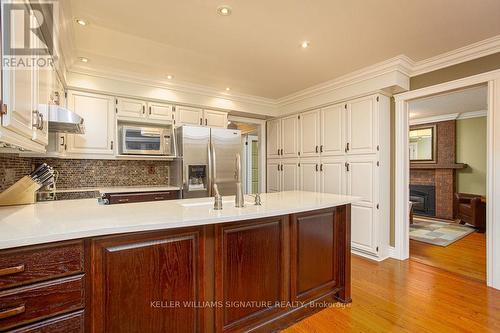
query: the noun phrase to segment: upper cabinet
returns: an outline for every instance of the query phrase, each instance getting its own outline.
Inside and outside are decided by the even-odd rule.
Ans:
[[[70,154],[87,154],[114,155],[114,151],[115,145],[114,141],[115,133],[115,114],[114,109],[115,99],[110,96],[89,93],[76,91],[68,91],[68,108],[84,118],[85,134],[67,135],[67,152]]]
[[[210,127],[225,128],[227,127],[228,115],[226,112],[205,109],[204,112],[204,125]]]
[[[315,156],[319,155],[321,134],[320,127],[320,110],[314,110],[300,114],[299,119],[299,126],[300,132],[299,137],[300,147],[299,151],[301,157]]]
[[[321,109],[320,116],[320,138],[321,136],[320,145],[320,154],[326,156],[344,155],[345,139],[345,104],[338,104],[330,106]]]
[[[279,158],[281,154],[281,119],[275,119],[267,122],[267,156],[270,158]]]
[[[147,105],[147,115],[149,119],[155,120],[159,120],[170,121],[174,122],[174,116],[173,109],[174,107],[172,105],[160,103],[153,102],[149,102]]]
[[[118,116],[123,117],[139,118],[143,118],[147,117],[146,110],[146,102],[140,100],[123,98],[116,98],[116,112]]]
[[[378,110],[376,105],[378,97],[368,96],[370,97],[362,98],[347,103],[347,135],[346,152],[349,154],[363,154],[376,152],[377,147],[378,127]]]
[[[281,155],[284,157],[296,157],[299,155],[298,146],[298,117],[296,115],[283,118],[281,126],[282,130],[282,140],[281,138],[282,146]]]
[[[176,121],[177,125],[203,125],[203,109],[183,106],[176,106]]]
[[[196,108],[184,106],[176,106],[175,113],[176,125],[180,126],[183,125],[194,125],[212,127],[223,128],[227,127],[228,116],[227,112],[212,110]]]

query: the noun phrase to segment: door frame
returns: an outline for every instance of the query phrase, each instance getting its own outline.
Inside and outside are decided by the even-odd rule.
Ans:
[[[493,170],[500,170],[500,70],[488,72],[411,91],[395,95],[395,173],[395,258],[402,260],[409,259],[409,144],[408,140],[409,130],[408,104],[412,100],[477,85],[487,84],[488,90],[487,129],[487,210],[486,233],[487,259],[487,285],[500,290],[500,172],[494,173]]]
[[[258,132],[259,158],[259,185],[260,193],[266,193],[266,180],[267,182],[266,173],[267,169],[266,163],[267,159],[266,150],[266,120],[236,116],[228,115],[228,121],[233,121],[247,123],[251,124],[258,125]]]

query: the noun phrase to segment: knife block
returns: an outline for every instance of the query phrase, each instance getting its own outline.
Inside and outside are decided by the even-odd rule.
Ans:
[[[0,206],[20,205],[27,204],[32,204],[36,202],[36,191],[40,189],[41,185],[34,181],[28,176],[25,176],[18,181],[0,194]]]

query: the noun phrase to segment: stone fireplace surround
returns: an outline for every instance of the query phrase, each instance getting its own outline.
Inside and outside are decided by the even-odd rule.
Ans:
[[[456,190],[456,183],[455,170],[461,168],[465,167],[465,165],[456,163],[456,120],[451,120],[434,123],[429,123],[428,125],[436,125],[437,150],[436,163],[410,163],[410,185],[431,185],[435,186],[435,196],[436,200],[435,207],[435,217],[452,220],[454,218],[453,213],[453,206],[454,194]]]

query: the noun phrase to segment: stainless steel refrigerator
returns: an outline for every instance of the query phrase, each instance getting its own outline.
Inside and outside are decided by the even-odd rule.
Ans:
[[[242,150],[241,135],[239,130],[224,129],[190,126],[182,126],[177,129],[177,140],[179,157],[173,164],[171,170],[171,184],[177,183],[182,189],[182,198],[188,198],[209,197],[213,195],[213,184],[217,183],[219,191],[221,195],[236,195],[236,156]]]

